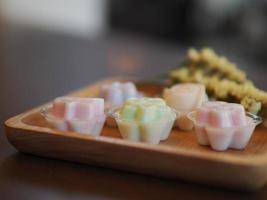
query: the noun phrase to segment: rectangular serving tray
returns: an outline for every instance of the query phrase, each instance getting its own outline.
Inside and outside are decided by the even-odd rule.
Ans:
[[[104,127],[101,136],[95,137],[74,132],[64,132],[51,128],[40,113],[40,109],[45,105],[39,107],[11,118],[5,122],[6,135],[10,143],[19,151],[36,155],[83,163],[152,175],[177,179],[233,189],[244,190],[255,190],[264,186],[267,181],[267,129],[261,126],[257,127],[246,149],[242,150],[228,150],[224,152],[217,152],[212,150],[207,146],[203,146],[199,145],[193,132],[185,132],[177,129],[173,129],[169,138],[158,145],[152,145],[139,142],[132,142],[122,139],[117,128]],[[100,86],[105,83],[110,83],[117,80],[123,80],[120,78],[112,78],[103,80],[70,94],[71,96],[89,97],[93,97],[97,95]],[[163,88],[161,84],[155,84],[136,81],[138,89],[150,96],[159,96]]]

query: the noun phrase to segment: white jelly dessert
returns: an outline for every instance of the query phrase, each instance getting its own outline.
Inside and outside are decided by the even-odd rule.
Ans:
[[[138,98],[143,96],[137,89],[134,83],[132,82],[114,82],[110,84],[105,84],[100,87],[99,93],[99,97],[104,98],[105,102],[105,109],[108,110],[115,109],[121,106],[124,102],[126,100],[130,98]],[[110,126],[116,126],[116,121],[115,123],[114,119],[108,117],[106,123]]]
[[[250,114],[246,114],[243,106],[239,104],[223,102],[219,101],[211,101],[205,103],[194,111],[188,114],[188,117],[193,121],[195,128],[196,135],[198,140],[199,144],[204,145],[209,145],[215,150],[219,151],[223,151],[229,148],[238,149],[244,149],[248,143],[255,128],[258,123],[262,122],[260,118],[254,115]]]
[[[81,133],[88,134],[96,136],[100,135],[102,129],[106,118],[104,111],[104,99],[100,98],[90,98],[68,97],[58,97],[53,102],[53,106],[43,111],[44,116],[49,123],[54,127],[60,130],[65,131],[75,131]]]
[[[166,104],[164,100],[160,98],[133,98],[125,101],[122,107],[116,110],[116,112],[112,115],[115,119],[118,125],[121,134],[123,138],[128,140],[135,141],[140,141],[152,144],[158,144],[162,140],[166,140],[169,135],[173,125],[176,118],[176,113],[168,106]]]
[[[139,93],[134,83],[132,82],[124,82],[126,83],[118,82],[114,82],[110,84],[105,84],[102,86],[101,87],[99,93],[99,97],[104,98],[105,102],[105,107],[108,108],[117,107],[121,106],[124,102],[126,100],[130,98],[138,98],[142,96],[140,92]]]
[[[167,105],[178,111],[180,114],[176,121],[176,126],[183,130],[192,130],[193,126],[193,123],[188,119],[187,114],[202,105],[202,103],[208,100],[205,90],[205,89],[204,85],[200,84],[188,83],[185,83],[181,84],[177,84],[169,88],[164,89],[163,96],[164,100],[166,101]]]

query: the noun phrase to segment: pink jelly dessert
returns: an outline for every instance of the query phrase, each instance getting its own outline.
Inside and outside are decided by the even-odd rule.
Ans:
[[[239,149],[244,149],[248,142],[256,126],[261,122],[260,118],[252,114],[246,115],[246,113],[243,106],[239,104],[223,102],[221,101],[211,101],[205,103],[194,111],[188,114],[188,117],[193,121],[195,129],[196,134],[199,144],[204,145],[209,145],[215,150],[219,151],[223,151],[228,148]]]
[[[100,98],[90,98],[68,97],[59,97],[54,100],[52,108],[46,109],[43,113],[46,119],[51,125],[60,130],[64,131],[68,130],[86,134],[95,135],[95,136],[100,135],[106,117],[104,111],[104,99]]]
[[[188,130],[192,130],[193,126],[193,125],[192,121],[188,119],[187,114],[202,105],[202,103],[207,101],[208,99],[205,90],[205,86],[201,84],[191,83],[180,83],[182,84],[177,84],[169,88],[164,89],[163,93],[163,97],[167,104],[169,106],[178,111],[180,115],[179,116],[176,121],[175,126],[180,128],[180,129],[188,131]]]

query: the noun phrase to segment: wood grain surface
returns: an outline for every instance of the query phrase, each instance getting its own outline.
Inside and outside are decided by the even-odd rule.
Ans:
[[[169,138],[158,145],[152,145],[141,143],[130,142],[122,139],[119,133],[118,129],[105,126],[100,137],[94,137],[73,132],[62,132],[52,128],[39,113],[42,106],[9,119],[5,124],[6,133],[9,141],[19,151],[37,155],[82,163],[107,167],[157,176],[178,179],[216,186],[242,190],[255,190],[263,187],[267,180],[267,129],[259,126],[254,133],[246,149],[241,151],[231,149],[224,152],[217,152],[212,150],[208,147],[198,145],[196,138],[193,132],[182,132],[174,128]],[[108,83],[117,80],[117,78],[113,78],[107,80],[101,81],[70,94],[74,96],[96,96],[100,85],[104,83]],[[163,87],[161,85],[137,82],[138,88],[146,94],[152,96],[159,96]]]

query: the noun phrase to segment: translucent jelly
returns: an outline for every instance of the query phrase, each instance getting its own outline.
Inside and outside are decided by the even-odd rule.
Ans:
[[[126,100],[130,98],[137,98],[142,97],[142,95],[137,89],[134,83],[130,82],[123,82],[125,83],[119,82],[114,82],[110,84],[106,84],[101,87],[99,93],[99,97],[104,98],[105,102],[105,109],[108,110],[115,109],[121,106],[124,102]],[[108,117],[106,123],[110,126],[115,128],[116,124],[115,120],[109,117]]]
[[[112,115],[115,119],[118,125],[121,134],[123,138],[128,140],[135,141],[140,141],[152,144],[158,144],[162,140],[166,140],[169,135],[173,125],[176,118],[176,114],[171,108],[167,106],[164,100],[159,98],[140,98],[138,99],[134,98],[126,101],[123,106],[116,110]]]
[[[208,100],[206,94],[204,85],[200,84],[186,83],[182,83],[184,84],[177,84],[168,89],[164,89],[163,96],[163,97],[167,104],[168,105],[179,112],[180,114],[176,121],[176,126],[183,130],[192,130],[193,126],[193,123],[188,119],[187,114],[202,105],[202,103]]]
[[[261,122],[260,118],[251,114],[246,114],[243,106],[239,104],[223,102],[219,101],[213,101],[205,103],[194,111],[188,114],[188,116],[194,124],[196,134],[199,144],[204,145],[209,145],[215,150],[219,151],[223,151],[228,148],[239,149],[244,149],[248,143],[251,136],[257,124]]]
[[[126,100],[130,98],[137,98],[141,96],[142,96],[138,91],[134,83],[130,82],[120,83],[122,82],[113,82],[115,83],[107,84],[103,85],[100,89],[99,93],[99,97],[104,98],[105,102],[105,107],[108,108],[117,107],[121,106],[124,102]]]
[[[100,135],[103,125],[105,121],[106,117],[104,113],[104,99],[100,98],[90,98],[68,97],[59,97],[54,100],[52,108],[48,108],[43,111],[44,116],[49,123],[56,128],[63,131],[75,131],[81,133],[93,135]]]

